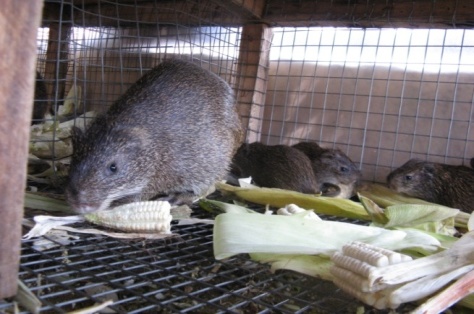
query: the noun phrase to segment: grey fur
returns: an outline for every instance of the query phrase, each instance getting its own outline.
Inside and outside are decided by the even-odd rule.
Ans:
[[[163,197],[176,204],[189,203],[196,197],[204,194],[212,187],[214,183],[224,177],[234,152],[240,143],[242,135],[240,122],[237,114],[232,90],[222,79],[192,63],[178,60],[163,62],[144,75],[117,100],[106,113],[98,117],[84,133],[76,127],[73,131],[73,143],[74,151],[71,162],[70,181],[66,189],[67,200],[75,211],[84,213],[107,208],[111,205],[128,202]]]

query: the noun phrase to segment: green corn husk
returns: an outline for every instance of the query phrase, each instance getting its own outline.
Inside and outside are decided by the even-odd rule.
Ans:
[[[391,205],[383,209],[365,196],[359,195],[361,202],[372,218],[372,225],[387,228],[392,228],[409,227],[433,233],[452,236],[458,231],[454,228],[454,219],[460,210],[434,204],[401,204]]]
[[[297,254],[293,255],[287,254],[254,253],[251,253],[250,256],[252,260],[264,263],[271,264],[271,271],[274,272],[281,269],[291,270],[311,276],[320,278],[324,280],[332,281],[333,277],[330,272],[330,268],[333,264],[328,256],[320,255],[307,255]]]
[[[214,254],[217,259],[226,258],[239,253],[303,254],[323,254],[328,256],[340,248],[349,241],[359,240],[391,249],[403,249],[409,247],[421,247],[427,250],[436,250],[440,244],[438,240],[418,230],[389,230],[377,227],[364,226],[348,223],[313,219],[308,216],[310,211],[290,216],[254,214],[247,213],[244,209],[243,213],[229,213],[221,214],[216,217],[214,228]]]
[[[432,203],[419,199],[405,196],[399,193],[397,193],[382,185],[378,184],[366,184],[363,188],[358,191],[358,194],[370,199],[378,205],[384,208],[394,205],[405,204],[413,204],[434,206],[447,208],[451,210],[451,208],[437,204]],[[459,211],[454,218],[455,226],[466,229],[468,228],[468,223],[470,215],[464,212]]]
[[[320,214],[330,215],[340,217],[364,220],[370,220],[370,217],[361,204],[347,199],[341,199],[305,194],[293,191],[271,188],[241,188],[222,183],[217,183],[216,188],[223,192],[232,194],[247,201],[259,204],[277,207],[283,207],[289,204],[295,204],[306,209],[311,209]]]
[[[237,254],[248,253],[253,260],[265,263],[270,263],[273,271],[280,269],[287,269],[328,280],[332,280],[332,275],[329,270],[332,264],[329,257],[346,243],[353,240],[359,240],[382,247],[401,250],[408,249],[417,254],[429,254],[439,249],[440,243],[436,238],[417,230],[389,230],[377,227],[356,225],[348,223],[321,220],[310,211],[306,211],[290,216],[258,214],[254,212],[249,213],[247,209],[233,204],[229,213],[217,215],[215,223],[213,239],[214,245],[214,254],[216,259],[227,258]],[[213,201],[215,206],[219,206],[223,203]]]
[[[314,217],[314,213],[308,211],[290,216],[270,215],[258,214],[240,206],[211,201],[212,206],[228,213],[218,215],[214,227],[214,254],[217,260],[230,257],[236,254],[248,253],[253,260],[271,264],[271,270],[287,269],[328,280],[334,280],[334,276],[330,270],[333,263],[329,257],[335,252],[341,250],[342,245],[355,240],[372,244],[380,248],[404,252],[415,257],[430,255],[442,249],[442,245],[437,239],[436,235],[431,236],[428,232],[424,232],[408,228],[392,230],[371,226],[363,226],[340,222],[326,221]],[[424,217],[423,212],[413,219],[415,223],[421,223],[426,220],[440,219],[455,214],[456,210],[450,209],[446,212],[444,207],[439,213],[435,213],[435,218]],[[403,210],[399,206],[395,206],[396,211],[388,215],[387,222],[396,221],[408,223],[406,219],[397,218],[398,212]],[[459,302],[464,306],[471,306],[470,302],[474,297],[468,297]],[[457,238],[449,237],[450,241],[455,242]]]

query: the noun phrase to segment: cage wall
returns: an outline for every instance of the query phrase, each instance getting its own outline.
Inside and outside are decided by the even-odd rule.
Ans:
[[[274,30],[271,55],[269,80],[262,127],[262,141],[271,144],[294,144],[301,140],[313,140],[327,147],[343,149],[361,168],[365,180],[384,182],[388,172],[411,158],[415,158],[451,164],[467,164],[474,155],[473,131],[472,127],[474,90],[474,31],[470,29],[343,28],[317,27],[311,28],[279,28]]]
[[[178,16],[180,6],[192,6],[197,4],[191,1],[169,2],[169,11],[163,11],[163,6],[156,8],[157,1],[149,1],[141,3],[130,3],[126,1],[69,1],[46,1],[46,13],[38,37],[38,71],[44,76],[51,99],[53,109],[57,110],[64,102],[72,88],[76,88],[76,92],[68,96],[75,96],[75,116],[90,110],[101,111],[105,110],[137,80],[147,71],[165,59],[178,58],[192,61],[216,73],[232,84],[240,38],[240,27],[223,27],[216,24],[203,13],[187,18],[186,14]],[[166,16],[166,22],[161,23],[161,16]],[[147,12],[147,18],[143,19],[143,12]]]
[[[285,23],[284,16],[276,8],[284,2],[267,2],[266,11],[275,27],[270,28],[268,51],[259,46],[262,51],[247,51],[246,41],[258,40],[249,35],[242,40],[242,13],[213,1],[140,1],[72,1],[47,1],[43,26],[38,35],[38,70],[44,77],[53,111],[65,111],[61,107],[66,99],[74,104],[72,115],[76,117],[90,110],[103,111],[147,70],[167,58],[189,59],[218,74],[231,84],[238,97],[239,112],[249,141],[259,140],[268,144],[293,144],[302,140],[314,140],[323,146],[340,148],[360,166],[364,180],[383,182],[389,171],[412,157],[453,164],[466,164],[474,153],[471,122],[473,97],[474,38],[472,29],[423,24],[423,28],[399,28],[391,27],[361,28],[352,22],[353,27],[276,27]],[[244,55],[252,52],[260,55],[263,70],[254,74],[262,81],[257,92],[252,84],[247,86],[243,78],[254,75],[240,71],[245,63]],[[260,92],[261,103],[255,103],[255,98],[246,99],[245,94]],[[395,21],[409,23],[410,15]],[[55,158],[65,157],[53,154]]]
[[[323,146],[341,148],[359,165],[365,180],[383,182],[388,171],[413,157],[456,164],[467,163],[473,154],[471,120],[473,113],[473,43],[472,24],[466,24],[461,5],[471,5],[466,1],[456,1],[455,10],[436,0],[386,2],[329,1],[260,1],[48,0],[38,38],[38,70],[46,84],[52,113],[46,117],[46,128],[51,128],[53,122],[81,124],[82,119],[71,120],[88,112],[105,110],[144,73],[164,59],[179,58],[191,60],[223,77],[234,88],[247,142],[258,140],[268,144],[293,144],[302,140],[315,140]],[[91,305],[101,297],[117,293],[119,300],[112,308],[118,313],[177,312],[220,312],[343,313],[364,310],[368,313],[380,313],[351,299],[330,283],[296,273],[280,272],[271,275],[267,267],[251,262],[246,256],[215,262],[212,252],[212,226],[173,226],[180,239],[175,241],[117,241],[98,236],[75,238],[71,247],[60,242],[60,248],[39,253],[31,240],[24,243],[21,277],[45,300],[45,310],[60,313]],[[45,145],[44,159],[53,159],[58,167],[72,152],[66,139],[67,151],[58,150],[59,142],[68,136],[53,128],[53,138],[34,137],[32,143]],[[113,288],[109,292],[88,290],[101,285]],[[402,5],[404,10],[379,11],[398,4]],[[442,19],[435,13],[444,12]]]

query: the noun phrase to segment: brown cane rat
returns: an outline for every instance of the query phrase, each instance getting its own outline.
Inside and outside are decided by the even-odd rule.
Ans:
[[[347,155],[337,149],[329,149],[320,147],[317,143],[306,141],[291,146],[305,153],[311,161],[313,171],[318,182],[324,186],[325,184],[339,187],[333,193],[325,192],[323,187],[323,195],[343,198],[349,198],[353,196],[357,185],[361,177],[360,171]]]
[[[313,194],[320,192],[319,187],[312,171],[311,164],[307,156],[298,150],[289,146],[283,145],[266,145],[259,142],[255,142],[250,144],[243,143],[233,158],[233,168],[239,172],[241,177],[246,177],[251,176],[254,182],[258,185],[263,187],[278,188]]]
[[[459,209],[466,212],[471,213],[474,208],[474,172],[471,168],[464,166],[457,166],[431,162],[424,161],[416,159],[412,159],[390,173],[387,178],[388,186],[394,191],[435,203]]]
[[[84,213],[105,209],[112,205],[134,201],[163,197],[175,204],[190,203],[195,198],[203,195],[219,180],[224,177],[234,152],[241,142],[241,125],[236,111],[233,93],[227,83],[216,75],[192,63],[178,60],[172,60],[163,62],[148,72],[126,91],[110,108],[105,114],[99,116],[84,132],[77,128],[73,128],[73,152],[66,194],[68,202],[76,212]]]

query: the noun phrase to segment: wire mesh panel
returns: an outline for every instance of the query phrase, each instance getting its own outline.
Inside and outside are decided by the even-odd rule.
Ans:
[[[158,1],[137,1],[132,3],[125,1],[46,1],[45,14],[38,39],[39,54],[38,61],[38,71],[45,76],[52,100],[53,109],[57,109],[64,101],[72,87],[78,89],[79,97],[75,115],[90,110],[103,111],[148,70],[165,59],[178,58],[192,60],[220,75],[230,83],[232,74],[232,67],[237,57],[240,35],[238,27],[222,27],[213,22],[212,17],[206,16],[206,7],[201,7],[198,13],[188,17],[180,8],[188,6],[195,6],[199,4],[192,1],[167,2],[167,6],[158,5]],[[226,12],[231,19],[231,12]]]
[[[467,29],[365,29],[343,28],[275,28],[272,46],[269,79],[261,141],[271,144],[293,144],[303,139],[315,140],[324,146],[341,148],[355,161],[360,163],[364,179],[383,182],[390,170],[400,165],[410,158],[428,159],[432,161],[455,164],[467,163],[474,154],[472,127],[474,90],[472,79],[474,68],[474,31]]]
[[[358,311],[374,312],[342,292],[329,282],[288,271],[271,272],[267,266],[250,261],[247,256],[242,255],[219,261],[214,259],[212,249],[212,225],[197,224],[185,226],[173,226],[171,230],[179,236],[165,240],[122,240],[93,235],[73,235],[68,244],[56,242],[55,247],[42,251],[36,249],[35,243],[44,239],[23,241],[20,271],[20,278],[42,302],[41,313],[63,313],[84,308],[110,299],[115,303],[109,307],[112,313],[297,313],[354,313]],[[0,312],[12,310],[12,303],[0,303]],[[199,217],[206,217],[198,208],[194,208]],[[408,304],[404,309],[414,307]],[[20,313],[28,313],[22,308]]]
[[[248,107],[243,126],[256,139],[268,144],[294,144],[302,140],[313,140],[326,147],[339,147],[360,165],[364,180],[383,181],[390,170],[412,157],[456,164],[466,163],[474,154],[472,119],[473,111],[474,34],[472,29],[453,29],[466,21],[459,5],[439,19],[440,1],[422,1],[430,8],[425,15],[416,1],[407,2],[401,11],[383,11],[379,3],[364,6],[349,0],[341,11],[341,1],[267,1],[261,16],[255,15],[254,6],[264,7],[257,0],[251,9],[242,10],[237,1],[81,0],[47,0],[41,28],[38,33],[38,71],[47,89],[49,108],[41,122],[47,122],[45,129],[53,129],[52,139],[34,138],[32,142],[48,143],[39,157],[55,162],[54,170],[60,172],[72,150],[69,142],[51,123],[69,121],[91,111],[103,112],[149,69],[170,57],[191,60],[223,77],[246,102],[239,107]],[[115,300],[110,307],[114,313],[221,313],[333,313],[378,312],[355,301],[328,282],[287,271],[271,273],[267,266],[256,264],[243,255],[219,262],[213,258],[211,225],[173,226],[179,237],[168,240],[125,241],[98,236],[80,236],[46,251],[37,251],[32,240],[23,242],[20,277],[41,300],[43,313],[62,313],[86,307],[108,299]],[[380,28],[390,26],[405,26],[421,22],[432,29]],[[237,73],[246,67],[237,64],[254,57],[257,53],[257,62],[248,66],[249,73]],[[0,302],[0,312],[12,310],[12,302]],[[243,25],[257,21],[274,27],[251,27]],[[58,149],[59,141],[64,141],[68,150],[62,154]],[[299,17],[297,22],[288,19],[289,13]],[[53,182],[54,187],[61,189],[63,181]],[[256,86],[260,87],[257,93],[246,97]],[[252,45],[256,38],[266,44]],[[407,304],[400,312],[413,308]],[[340,26],[333,29],[322,25]]]

